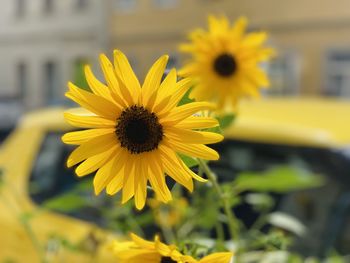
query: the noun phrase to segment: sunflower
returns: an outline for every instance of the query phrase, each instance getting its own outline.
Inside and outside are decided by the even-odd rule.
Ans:
[[[93,182],[96,195],[106,188],[107,194],[114,195],[122,189],[122,204],[135,196],[135,206],[139,209],[143,209],[147,196],[147,187],[148,181],[161,202],[169,202],[172,198],[165,181],[166,174],[191,191],[193,190],[193,178],[202,181],[206,181],[191,171],[180,158],[178,153],[194,157],[210,160],[216,160],[220,157],[217,152],[204,145],[221,141],[224,137],[215,133],[197,130],[219,125],[217,121],[209,117],[193,116],[197,112],[214,108],[213,104],[206,102],[194,102],[179,106],[178,103],[191,86],[189,78],[178,81],[176,70],[172,69],[165,79],[161,82],[168,59],[166,55],[159,58],[150,69],[141,88],[140,84],[133,71],[125,55],[117,49],[114,53],[114,66],[103,53],[100,57],[101,65],[107,85],[99,81],[93,74],[89,66],[85,67],[86,78],[92,92],[86,91],[77,87],[72,83],[68,83],[69,90],[65,95],[87,110],[88,114],[83,115],[70,112],[66,112],[64,116],[69,123],[77,127],[88,129],[66,133],[61,139],[67,144],[80,145],[70,155],[67,162],[69,168],[79,163],[75,171],[78,176],[84,176],[97,171]]]
[[[269,60],[274,53],[273,49],[262,47],[267,38],[266,32],[257,32],[245,34],[247,22],[246,18],[241,18],[231,27],[226,17],[219,18],[209,16],[209,32],[199,29],[189,34],[190,43],[180,45],[180,51],[192,54],[192,59],[178,73],[182,76],[191,76],[195,81],[195,87],[190,95],[198,100],[215,100],[221,109],[228,105],[235,106],[241,97],[252,96],[259,96],[258,87],[269,87],[269,82],[268,78],[263,70],[259,68],[259,63],[265,61]]]
[[[158,236],[156,236],[154,242],[147,241],[141,238],[134,234],[131,234],[132,241],[121,242],[115,241],[112,246],[112,249],[120,263],[137,263],[141,262],[148,263],[229,263],[234,253],[228,252],[214,253],[199,260],[197,260],[190,256],[180,253],[174,245],[169,246],[161,242],[160,241]]]

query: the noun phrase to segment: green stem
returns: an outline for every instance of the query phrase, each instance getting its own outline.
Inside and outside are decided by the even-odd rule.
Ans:
[[[169,226],[167,221],[166,219],[167,217],[166,212],[162,211],[159,211],[160,223],[161,224],[159,224],[166,242],[168,243],[166,244],[177,244],[177,241],[171,227]]]
[[[219,249],[220,251],[224,249],[225,248],[224,243],[225,239],[224,238],[224,231],[223,226],[221,222],[217,222],[215,228],[216,226],[217,239],[218,237],[217,244],[218,251]]]
[[[199,165],[203,170],[207,176],[208,178],[212,183],[222,203],[222,206],[226,215],[228,219],[228,224],[230,232],[231,238],[237,242],[238,242],[239,238],[239,231],[237,222],[238,222],[235,216],[232,211],[228,197],[225,195],[222,189],[217,181],[216,175],[212,172],[210,168],[204,160],[200,159],[198,159]]]

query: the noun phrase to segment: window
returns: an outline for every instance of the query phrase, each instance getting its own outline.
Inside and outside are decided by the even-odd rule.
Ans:
[[[18,85],[18,93],[20,98],[22,99],[26,96],[27,84],[27,68],[25,63],[21,62],[17,67],[17,73],[18,79],[17,77]]]
[[[137,0],[116,0],[115,4],[115,8],[119,11],[124,12],[129,12],[135,10],[137,5]]]
[[[57,65],[52,61],[48,61],[44,66],[44,90],[46,90],[48,104],[54,104],[60,98],[58,93],[59,89],[59,80],[58,76]]]
[[[26,3],[25,5],[26,0],[17,0],[16,3],[16,16],[19,17],[23,17],[25,15]]]
[[[48,14],[53,13],[54,9],[54,0],[45,0],[44,3],[44,13]]]
[[[172,8],[177,7],[175,6],[179,3],[178,2],[177,0],[153,0],[156,7],[158,7],[164,9]]]
[[[324,92],[328,95],[341,96],[346,97],[350,97],[350,50],[345,50],[343,51],[333,51],[329,53],[326,59],[326,86]]]
[[[295,95],[299,93],[300,83],[300,63],[298,54],[292,50],[284,51],[282,50],[277,57],[270,62],[261,66],[266,67],[271,83],[271,88],[265,91],[266,94],[273,95]]]
[[[88,1],[90,0],[76,0],[76,9],[78,10],[82,10],[87,8],[88,5]]]

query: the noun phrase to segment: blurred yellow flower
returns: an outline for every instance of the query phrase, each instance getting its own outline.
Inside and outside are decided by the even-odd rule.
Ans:
[[[131,234],[132,241],[126,242],[121,242],[115,241],[112,246],[113,252],[114,252],[119,263],[188,263],[229,263],[234,253],[229,252],[215,253],[205,257],[200,260],[197,260],[190,256],[184,255],[178,251],[176,247],[172,245],[169,246],[161,242],[160,241],[158,236],[156,236],[154,242],[147,241],[141,238],[134,234]]]
[[[92,92],[85,91],[70,83],[68,84],[69,90],[65,95],[88,110],[89,114],[79,115],[68,112],[64,113],[66,120],[73,125],[87,130],[66,133],[61,140],[68,144],[79,145],[68,158],[68,167],[79,164],[75,171],[78,176],[84,176],[97,170],[94,180],[95,193],[99,194],[105,187],[108,194],[113,195],[122,190],[122,204],[135,196],[135,204],[138,209],[143,209],[147,196],[147,182],[149,181],[157,196],[163,202],[167,202],[172,199],[171,194],[165,182],[165,173],[191,191],[193,190],[192,177],[200,181],[205,181],[189,169],[178,156],[177,152],[187,155],[210,160],[217,160],[219,156],[217,152],[204,145],[220,141],[224,138],[216,133],[191,130],[218,126],[217,121],[211,118],[196,116],[192,115],[199,111],[213,108],[213,104],[206,102],[198,102],[177,106],[180,100],[190,87],[190,82],[187,78],[177,82],[177,74],[175,69],[171,70],[162,83],[161,81],[169,56],[163,56],[156,61],[147,74],[142,88],[125,55],[119,51],[114,51],[114,66],[104,54],[100,55],[101,65],[107,85],[96,79],[88,65],[85,69],[86,78]]]
[[[156,199],[149,199],[148,204],[151,207],[158,225],[166,225],[171,227],[174,226],[178,225],[182,220],[186,213],[188,206],[188,202],[186,198],[182,197],[177,197],[165,205]]]
[[[194,78],[195,87],[190,95],[198,100],[215,100],[218,104],[220,109],[223,109],[226,105],[235,106],[240,98],[247,96],[259,96],[258,87],[269,87],[269,82],[268,78],[263,70],[259,68],[259,63],[265,61],[269,60],[274,53],[274,49],[262,47],[267,38],[266,32],[257,32],[245,34],[247,19],[242,17],[231,27],[226,17],[218,18],[209,15],[209,30],[198,29],[192,32],[189,36],[190,43],[182,44],[179,50],[192,54],[192,59],[179,71],[179,75]]]

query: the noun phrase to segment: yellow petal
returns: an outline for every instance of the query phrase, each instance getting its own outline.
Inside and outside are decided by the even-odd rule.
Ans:
[[[182,143],[195,144],[207,144],[216,143],[222,141],[224,137],[221,134],[210,132],[190,131],[192,130],[181,129],[173,127],[170,127],[165,130],[165,136],[166,136],[172,140],[174,140]]]
[[[107,129],[91,129],[79,131],[69,132],[63,135],[62,137],[62,141],[67,144],[79,145],[88,141],[93,138],[110,133],[112,133],[116,130],[113,128],[109,128]]]
[[[66,112],[65,114],[64,112],[64,117],[68,123],[74,126],[82,128],[110,128],[115,127],[116,124],[115,121],[109,120],[102,117],[96,116],[85,116],[77,115],[70,113]]]
[[[109,100],[112,100],[108,87],[99,81],[94,75],[89,65],[84,66],[84,70],[87,82],[90,88],[95,94],[105,98]]]
[[[164,145],[160,145],[159,148],[160,153],[161,151],[161,159],[164,166],[165,172],[177,182],[185,187],[191,192],[193,191],[193,183],[191,175],[187,174],[180,165],[177,160],[177,157],[173,150],[169,148]]]
[[[159,90],[160,96],[163,97],[167,95],[169,87],[173,87],[176,83],[177,79],[177,72],[175,68],[174,68],[169,71],[169,72],[162,82],[161,82]]]
[[[138,103],[138,98],[141,92],[141,87],[139,82],[127,58],[121,51],[115,49],[114,54],[114,59],[115,69],[117,74],[125,84],[128,93],[131,94],[133,101],[134,105]]]
[[[233,36],[237,38],[241,38],[243,35],[245,33],[248,21],[246,17],[240,17],[234,25],[231,30]]]
[[[135,157],[130,155],[129,158],[126,159],[124,169],[123,187],[122,198],[122,204],[125,204],[128,200],[134,196],[135,172],[134,173],[135,163]]]
[[[259,87],[263,86],[267,87],[270,86],[270,83],[268,78],[265,72],[260,69],[256,68],[257,69],[250,69],[250,73],[248,76],[251,81],[256,85]]]
[[[117,192],[115,188],[119,188],[119,181],[121,181],[121,188],[122,184],[123,174],[123,164],[126,158],[122,148],[120,146],[115,153],[112,159],[97,172],[94,178],[93,182],[96,196],[107,186],[107,193],[111,195]]]
[[[130,233],[130,236],[133,241],[139,246],[142,248],[150,249],[154,249],[154,243],[146,240],[140,237],[133,233]]]
[[[89,174],[95,171],[101,167],[107,162],[108,162],[115,153],[117,148],[117,146],[115,146],[110,149],[106,151],[100,153],[88,158],[76,168],[75,173],[76,171],[77,176],[81,177]]]
[[[134,188],[135,194],[135,205],[138,210],[141,210],[144,206],[146,201],[147,195],[147,172],[143,166],[143,162],[144,162],[141,158],[135,165],[135,190]]]
[[[173,199],[170,192],[166,184],[165,179],[164,171],[163,170],[162,165],[158,156],[153,155],[153,156],[154,157],[149,159],[149,167],[150,169],[148,178],[152,187],[162,202],[166,203]]]
[[[147,74],[144,83],[142,87],[142,104],[147,106],[148,107],[153,108],[151,107],[154,106],[149,104],[150,99],[154,93],[156,93],[159,88],[164,71],[169,57],[167,55],[163,55],[165,56],[160,57],[153,65]]]
[[[174,142],[170,140],[166,140],[166,144],[177,152],[179,152],[189,156],[194,157],[210,160],[218,160],[219,158],[219,154],[214,150],[204,145],[200,144],[187,144],[178,142]]]
[[[215,104],[214,104],[207,102],[192,102],[194,103],[189,103],[175,108],[169,115],[164,118],[160,120],[161,124],[168,125],[174,125],[179,122],[202,110],[212,110],[216,108]]]
[[[101,54],[100,57],[100,61],[102,70],[109,88],[110,88],[111,94],[118,104],[119,104],[123,107],[125,107],[129,105],[126,100],[126,98],[124,98],[120,89],[118,81],[116,76],[114,67],[107,57],[103,54]]]
[[[107,135],[102,135],[92,139],[85,143],[81,145],[72,152],[68,158],[67,164],[69,168],[70,167],[88,158],[101,153],[107,151],[114,146],[118,144],[116,136],[113,134],[105,134]]]
[[[219,253],[215,253],[205,257],[200,260],[199,263],[230,263],[232,256],[233,258],[233,253],[231,252],[221,252]]]
[[[255,48],[261,45],[266,41],[267,37],[267,33],[265,32],[254,32],[245,36],[242,42],[242,46],[243,45],[247,47],[251,47]]]
[[[192,85],[192,80],[188,78],[187,78],[178,82],[174,87],[175,88],[169,88],[168,94],[170,99],[165,108],[164,106],[162,111],[157,110],[158,114],[161,115],[165,111],[169,111],[176,107],[177,105],[189,89]]]
[[[179,157],[177,158],[180,165],[184,170],[187,174],[188,174],[194,179],[200,182],[204,182],[203,183],[207,182],[207,179],[205,179],[199,176],[190,169]]]
[[[106,118],[111,120],[115,120],[119,115],[121,111],[121,108],[112,102],[104,98],[76,87],[73,83],[69,82],[68,84],[69,90],[65,95],[83,107],[92,112],[98,115]]]
[[[203,117],[191,116],[182,121],[178,123],[177,123],[175,127],[185,129],[201,129],[214,127],[219,126],[219,124],[217,120],[213,118],[209,117]]]

